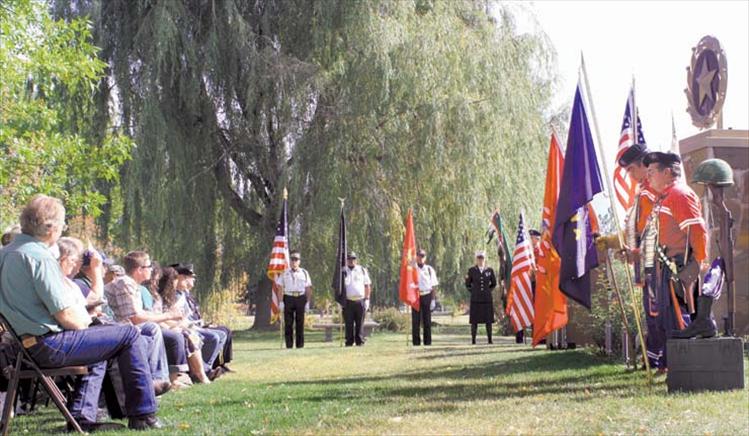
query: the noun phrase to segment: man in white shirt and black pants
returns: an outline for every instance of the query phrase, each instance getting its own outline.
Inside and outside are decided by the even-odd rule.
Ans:
[[[420,248],[417,252],[417,261],[418,283],[420,298],[420,310],[412,310],[412,335],[413,345],[417,346],[421,345],[420,330],[420,322],[423,327],[423,344],[427,346],[431,345],[431,312],[434,308],[436,304],[436,287],[439,283],[434,269],[430,265],[425,264],[426,256],[426,251]]]
[[[285,325],[285,339],[287,348],[293,348],[294,340],[293,330],[296,325],[296,348],[303,348],[304,344],[304,324],[305,312],[311,299],[312,285],[309,273],[304,269],[300,267],[300,255],[299,251],[295,250],[290,252],[290,267],[279,276],[276,281],[280,293],[279,300],[282,301],[282,310],[284,311]]]
[[[355,343],[359,346],[363,345],[362,332],[364,318],[364,314],[369,308],[369,300],[371,292],[371,281],[367,270],[363,266],[357,265],[357,254],[352,251],[347,254],[347,267],[344,271],[345,275],[344,281],[346,297],[343,310],[344,314],[346,341],[345,346],[351,346]]]

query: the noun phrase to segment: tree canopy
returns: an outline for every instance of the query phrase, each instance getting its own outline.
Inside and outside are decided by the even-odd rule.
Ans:
[[[93,22],[94,40],[109,70],[108,87],[99,86],[99,98],[111,102],[112,123],[124,126],[138,145],[131,160],[122,169],[122,184],[110,191],[101,224],[121,246],[146,246],[157,260],[196,262],[201,294],[225,286],[244,271],[258,287],[258,327],[268,323],[269,282],[264,277],[283,189],[288,188],[292,247],[301,249],[316,287],[317,303],[327,298],[335,253],[339,197],[346,198],[350,246],[359,252],[373,279],[375,304],[396,303],[398,268],[406,209],[414,207],[417,243],[426,249],[441,279],[443,294],[462,298],[462,274],[472,261],[472,251],[481,246],[492,210],[498,206],[511,224],[521,209],[539,217],[548,129],[549,100],[553,81],[553,54],[541,33],[519,33],[510,10],[490,2],[412,0],[347,1],[162,1],[58,1],[54,12],[64,18],[86,16]]]
[[[88,23],[84,18],[67,21],[55,20],[50,17],[47,3],[33,0],[10,0],[0,4],[0,127],[0,223],[6,225],[16,221],[19,209],[31,195],[40,192],[64,198],[72,213],[97,215],[106,199],[96,188],[98,180],[113,183],[118,180],[120,166],[127,160],[131,146],[129,138],[119,134],[106,118],[93,120],[96,86],[104,75],[106,64],[97,58]]]

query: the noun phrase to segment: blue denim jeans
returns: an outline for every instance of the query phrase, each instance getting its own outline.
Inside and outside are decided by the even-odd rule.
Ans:
[[[204,364],[205,372],[211,371],[213,367],[213,364],[222,350],[227,339],[227,335],[223,331],[207,328],[198,328],[198,333],[201,337],[203,341],[202,353]]]
[[[42,368],[53,368],[67,366],[88,366],[89,374],[78,379],[73,397],[69,406],[72,415],[78,419],[89,422],[96,422],[96,418],[102,382],[106,371],[107,359],[117,359],[125,391],[126,413],[131,417],[155,413],[157,409],[152,378],[146,354],[146,341],[134,325],[103,325],[80,330],[70,330],[41,338],[40,342],[28,349],[29,353]]]
[[[146,339],[147,345],[146,352],[151,373],[153,380],[169,380],[169,369],[165,347],[165,339],[162,334],[162,329],[156,323],[150,322],[146,322],[136,325],[140,330],[142,336]]]
[[[179,332],[173,330],[162,328],[162,332],[168,365],[169,373],[175,373],[188,372],[187,355],[187,345],[185,341],[185,337]]]

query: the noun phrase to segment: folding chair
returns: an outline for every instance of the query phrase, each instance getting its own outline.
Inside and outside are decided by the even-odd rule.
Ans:
[[[84,375],[89,372],[86,366],[75,366],[47,369],[40,368],[24,347],[21,340],[4,316],[0,313],[0,324],[4,330],[8,332],[13,344],[18,350],[16,357],[15,366],[9,366],[3,369],[9,381],[5,402],[2,413],[2,421],[0,425],[0,435],[7,436],[10,430],[11,412],[14,408],[19,380],[27,378],[38,378],[52,400],[70,425],[79,433],[84,433],[79,425],[66,406],[66,400],[59,388],[54,382],[54,378],[58,376],[69,376]]]

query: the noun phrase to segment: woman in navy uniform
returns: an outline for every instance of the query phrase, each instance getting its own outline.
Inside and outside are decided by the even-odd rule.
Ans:
[[[466,287],[471,294],[469,321],[471,325],[471,330],[472,344],[476,344],[476,338],[478,323],[485,323],[488,343],[492,345],[492,324],[494,320],[493,303],[492,293],[497,284],[497,280],[494,271],[489,267],[485,265],[485,252],[481,250],[476,252],[476,265],[470,268],[465,278],[465,283]]]

